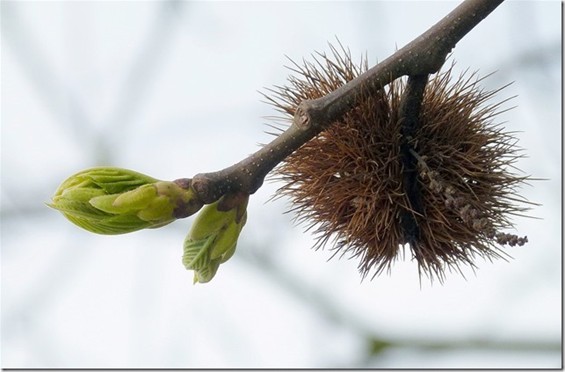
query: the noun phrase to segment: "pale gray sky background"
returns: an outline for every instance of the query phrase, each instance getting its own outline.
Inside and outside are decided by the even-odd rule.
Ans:
[[[545,179],[523,189],[523,195],[542,204],[531,213],[540,219],[515,219],[518,233],[529,236],[529,245],[507,249],[515,259],[508,262],[478,261],[478,272],[465,271],[466,280],[456,273],[448,274],[444,285],[419,282],[415,261],[398,262],[389,274],[361,282],[356,260],[328,260],[332,252],[312,250],[313,236],[292,222],[288,200],[268,201],[278,184],[268,183],[250,199],[249,216],[234,258],[221,267],[211,284],[192,286],[192,275],[181,263],[182,243],[192,218],[159,229],[112,237],[89,234],[68,223],[60,214],[44,206],[62,180],[81,169],[103,164],[133,169],[161,179],[174,179],[224,168],[257,149],[257,144],[269,141],[263,117],[274,113],[257,91],[275,84],[285,84],[287,56],[298,61],[316,51],[328,51],[327,42],[338,38],[356,56],[366,53],[372,63],[383,59],[434,24],[459,3],[454,1],[276,2],[141,2],[1,1],[1,171],[2,367],[54,368],[105,367],[295,367],[362,368],[560,367],[562,326],[561,249],[561,3],[557,1],[507,1],[457,45],[453,53],[458,68],[497,73],[483,82],[487,90],[515,81],[501,95],[518,97],[511,102],[518,107],[501,116],[509,129],[519,131],[520,144],[529,155],[518,164],[525,173]],[[370,345],[389,345],[377,352]]]

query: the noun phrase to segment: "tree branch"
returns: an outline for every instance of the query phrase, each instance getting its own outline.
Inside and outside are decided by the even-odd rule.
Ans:
[[[443,64],[448,54],[465,35],[505,0],[466,0],[427,31],[383,61],[341,87],[323,97],[313,100],[305,100],[298,106],[292,125],[270,143],[240,162],[217,172],[196,174],[192,181],[192,188],[204,203],[214,202],[227,193],[241,191],[252,194],[261,186],[266,175],[290,154],[340,118],[356,105],[357,97],[375,94],[379,90],[399,77],[407,75],[411,76],[432,74],[438,71]]]
[[[417,160],[411,153],[414,149],[414,138],[419,122],[420,110],[428,78],[427,74],[423,75],[409,76],[399,109],[399,116],[401,120],[402,141],[400,150],[401,154],[403,181],[403,186],[410,204],[410,210],[406,209],[401,215],[402,226],[405,240],[413,246],[420,237],[420,231],[416,220],[414,214],[422,214],[423,210],[421,201],[418,181]]]

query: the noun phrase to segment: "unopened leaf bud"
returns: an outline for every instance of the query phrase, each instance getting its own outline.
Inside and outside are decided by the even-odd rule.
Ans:
[[[191,189],[189,180],[161,181],[134,171],[112,167],[98,167],[82,171],[70,177],[62,183],[56,191],[49,206],[62,212],[65,217],[78,226],[95,233],[112,235],[127,233],[146,228],[154,228],[163,226],[179,218],[185,217],[194,213],[200,209],[202,205]]]
[[[247,219],[246,209],[248,201],[248,195],[240,195],[234,199],[231,195],[224,197],[218,201],[204,206],[194,221],[184,243],[183,263],[188,270],[194,270],[194,283],[205,283],[210,281],[215,275],[220,264],[225,262],[232,257],[235,251],[239,235]],[[226,211],[226,205],[231,206]],[[229,203],[225,202],[229,199]]]

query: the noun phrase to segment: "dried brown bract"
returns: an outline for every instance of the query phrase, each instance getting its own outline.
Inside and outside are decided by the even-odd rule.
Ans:
[[[487,91],[480,88],[481,79],[474,73],[465,73],[458,77],[452,75],[452,67],[431,77],[425,88],[417,125],[410,136],[405,136],[399,111],[406,80],[397,80],[373,96],[360,97],[355,108],[288,157],[275,171],[275,179],[283,182],[276,195],[291,197],[298,220],[313,228],[317,238],[316,249],[331,244],[337,253],[358,257],[363,278],[373,269],[375,276],[389,266],[408,246],[419,266],[420,273],[443,280],[445,269],[458,269],[461,264],[473,267],[476,256],[489,259],[506,257],[499,245],[523,245],[528,238],[500,232],[513,226],[508,217],[527,211],[529,203],[517,194],[517,187],[529,178],[515,174],[514,162],[522,155],[514,135],[494,122],[504,102],[488,103],[501,90]],[[313,63],[295,64],[291,69],[297,74],[289,78],[289,85],[272,89],[266,97],[284,116],[284,120],[291,121],[301,100],[318,98],[338,88],[367,69],[366,59],[356,66],[347,51],[339,52],[332,47],[333,56],[318,54]],[[405,175],[410,172],[414,174],[413,182]],[[413,158],[411,163],[405,161],[406,156]]]

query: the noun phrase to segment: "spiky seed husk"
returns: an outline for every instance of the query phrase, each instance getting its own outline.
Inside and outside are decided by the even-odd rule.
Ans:
[[[513,174],[513,165],[521,155],[516,138],[493,120],[502,111],[501,106],[504,102],[488,103],[499,90],[487,91],[478,86],[482,79],[475,73],[465,72],[455,79],[452,65],[447,71],[431,76],[425,91],[417,129],[413,138],[409,139],[412,155],[418,159],[418,185],[422,207],[422,214],[414,212],[410,206],[402,176],[403,166],[400,158],[401,120],[398,111],[406,80],[398,79],[375,95],[362,97],[355,108],[288,157],[275,171],[274,179],[283,182],[276,195],[290,197],[297,220],[312,228],[317,238],[315,249],[331,244],[336,253],[360,258],[359,268],[364,278],[372,269],[376,275],[389,268],[403,251],[402,246],[408,246],[418,263],[420,273],[443,280],[446,269],[459,269],[461,264],[473,267],[476,255],[487,259],[507,257],[498,244],[523,245],[528,239],[499,231],[514,227],[508,217],[527,211],[529,203],[516,193],[517,187],[529,178]],[[313,63],[295,64],[292,69],[297,75],[289,77],[289,85],[272,89],[265,96],[285,117],[277,118],[290,123],[301,100],[319,98],[336,89],[368,69],[365,57],[358,66],[353,63],[348,51],[332,48],[333,57],[320,53]],[[415,239],[407,235],[400,216],[407,211],[412,213],[419,229],[419,236]]]

